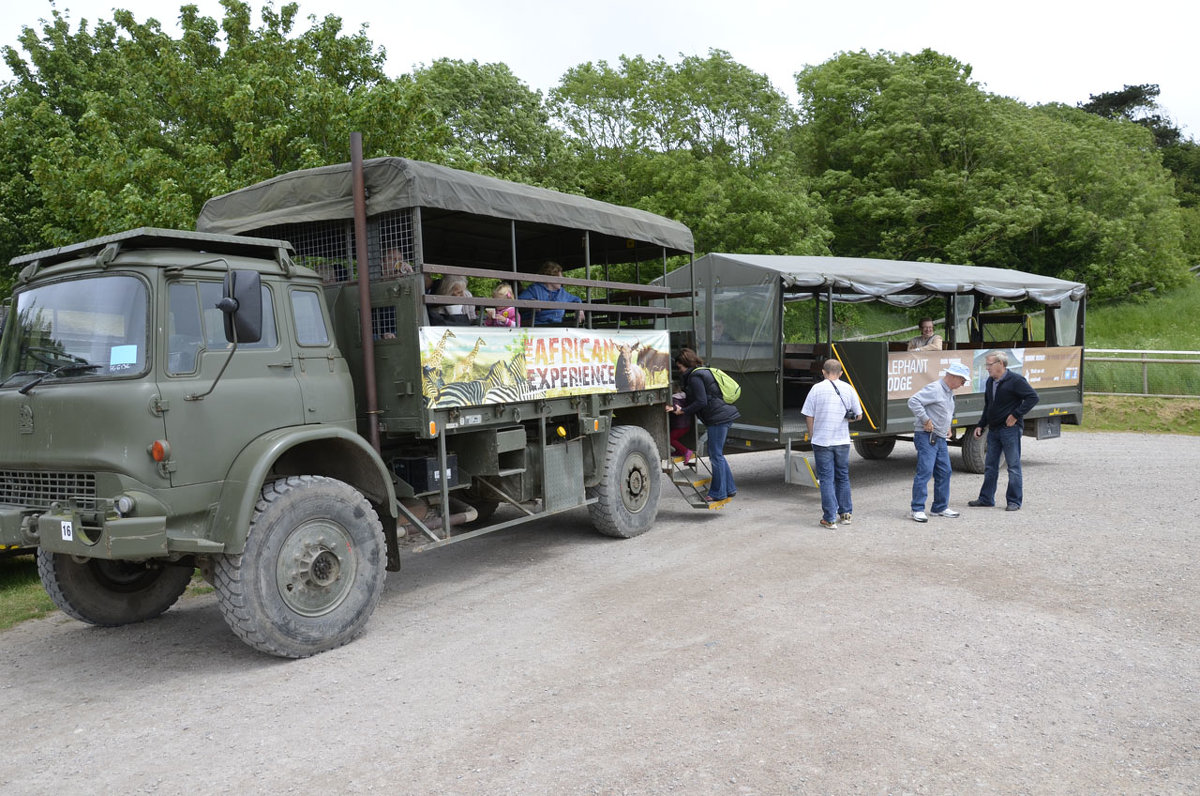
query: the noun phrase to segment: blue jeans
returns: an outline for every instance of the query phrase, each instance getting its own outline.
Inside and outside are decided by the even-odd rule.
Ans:
[[[822,446],[812,445],[820,488],[823,519],[829,522],[835,522],[839,515],[852,513],[851,489],[849,478],[849,445]]]
[[[1021,441],[1023,424],[1019,423],[1011,427],[1005,426],[990,429],[987,434],[984,478],[979,495],[979,501],[986,505],[994,505],[994,498],[997,487],[1000,457],[1002,453],[1006,461],[1008,478],[1006,497],[1007,504],[1020,507],[1022,503]]]
[[[707,451],[709,455],[712,473],[712,477],[708,491],[708,496],[714,500],[722,500],[736,493],[736,488],[731,470],[723,453],[723,449],[732,423],[717,425],[707,426]]]
[[[917,457],[917,467],[913,483],[911,509],[915,512],[925,510],[929,478],[933,477],[934,481],[933,503],[930,510],[935,514],[944,511],[948,506],[950,487],[951,466],[947,441],[944,437],[935,437],[931,445],[929,432],[918,431],[913,434]]]

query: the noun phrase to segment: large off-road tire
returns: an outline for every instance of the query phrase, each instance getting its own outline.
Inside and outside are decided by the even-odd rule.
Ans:
[[[894,449],[896,441],[894,437],[881,438],[859,439],[852,440],[855,450],[862,458],[872,460],[881,460],[887,458]]]
[[[974,435],[974,428],[968,428],[962,440],[962,460],[964,468],[969,473],[982,474],[985,469],[985,461],[988,430],[984,429],[982,434],[977,439]]]
[[[600,484],[588,489],[588,497],[597,501],[588,505],[593,526],[602,534],[619,538],[630,538],[646,532],[654,523],[661,493],[660,462],[656,446],[650,434],[640,427],[626,425],[610,428]]]
[[[217,557],[215,587],[223,617],[235,633],[253,648],[279,657],[302,658],[348,643],[360,633],[381,599],[385,576],[386,552],[381,522],[368,501],[354,488],[343,482],[321,476],[292,476],[264,485],[254,513],[243,554]]]
[[[112,627],[140,622],[159,616],[174,604],[182,594],[191,580],[194,567],[152,562],[117,561],[98,559],[79,560],[69,555],[50,553],[40,549],[37,553],[38,573],[46,591],[56,606],[66,614],[80,621],[99,626]]]

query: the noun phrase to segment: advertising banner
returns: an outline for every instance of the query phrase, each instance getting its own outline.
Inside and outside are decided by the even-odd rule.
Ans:
[[[557,328],[421,327],[420,336],[423,393],[430,408],[488,405],[594,393],[634,391],[669,386],[671,368],[668,331],[639,332]]]
[[[1031,347],[1027,348],[990,348],[913,352],[889,352],[888,357],[887,387],[889,400],[906,399],[926,385],[941,377],[951,363],[960,362],[972,371],[971,383],[955,392],[962,395],[981,391],[988,376],[984,363],[987,356],[994,351],[1003,351],[1009,359],[1009,370],[1024,376],[1034,389],[1075,385],[1079,384],[1082,355],[1082,347]]]

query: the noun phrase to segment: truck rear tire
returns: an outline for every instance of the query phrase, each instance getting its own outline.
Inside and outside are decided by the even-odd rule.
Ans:
[[[640,427],[626,425],[612,427],[609,432],[601,482],[588,490],[588,497],[597,501],[588,505],[593,526],[602,534],[618,538],[630,538],[646,532],[654,524],[661,492],[661,481],[658,451],[650,434]]]
[[[79,560],[69,555],[50,553],[40,549],[37,553],[38,574],[48,595],[62,612],[80,621],[98,626],[113,627],[140,622],[159,616],[175,603],[191,581],[194,568],[190,566],[98,559]]]
[[[853,443],[855,450],[862,458],[872,460],[881,460],[887,458],[894,449],[896,440],[893,436],[885,438],[855,439]]]
[[[363,495],[346,483],[321,476],[291,476],[263,486],[242,554],[217,557],[215,587],[223,616],[236,635],[253,648],[279,657],[302,658],[345,644],[360,634],[381,598],[385,578],[386,550],[382,526],[375,512]]]
[[[985,461],[987,438],[988,433],[986,427],[977,439],[973,433],[974,429],[970,427],[962,439],[962,458],[964,469],[969,473],[982,474],[985,469]]]

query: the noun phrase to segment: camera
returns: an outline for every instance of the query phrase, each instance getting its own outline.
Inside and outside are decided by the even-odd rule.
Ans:
[[[844,418],[849,421],[853,421],[857,417],[856,413],[852,410],[847,410],[845,413]]]

